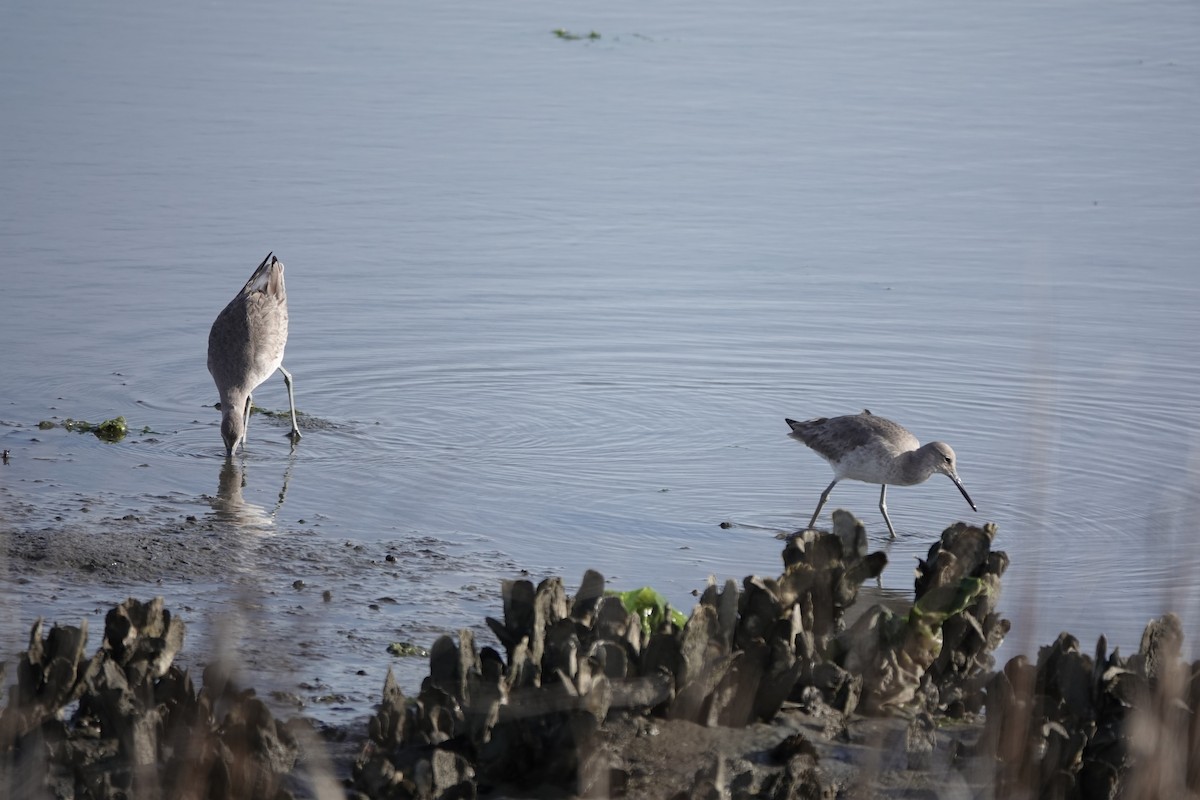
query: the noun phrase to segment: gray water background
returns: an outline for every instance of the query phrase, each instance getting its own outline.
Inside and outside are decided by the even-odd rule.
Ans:
[[[72,573],[34,585],[0,577],[4,654],[18,650],[34,617],[72,623],[125,597],[161,595],[193,625],[192,659],[218,637],[261,669],[250,683],[308,686],[350,714],[369,707],[391,662],[414,691],[426,665],[386,655],[389,640],[421,642],[500,614],[499,581],[562,574],[570,590],[590,566],[620,589],[652,584],[686,612],[707,579],[779,573],[779,534],[803,526],[832,475],[820,458],[787,438],[784,420],[871,410],[954,446],[976,515],[944,477],[888,493],[900,539],[887,543],[875,486],[840,483],[829,506],[853,509],[891,560],[883,587],[910,592],[912,564],[951,521],[995,522],[1011,563],[1001,605],[1015,626],[1003,653],[1032,652],[1064,630],[1133,649],[1147,619],[1172,608],[1194,634],[1198,611],[1200,242],[1200,6],[1190,2],[636,3],[81,3],[6,3],[0,16],[0,444],[12,457],[0,470],[0,522],[9,534],[131,517],[178,532],[188,516],[237,535],[245,550],[268,549],[273,569],[231,564],[228,575],[123,586]],[[286,357],[307,427],[293,454],[278,422],[254,419],[234,515],[219,485],[224,456],[205,355],[208,325],[270,249],[284,261],[293,324]],[[135,432],[119,445],[36,424],[46,418],[108,419],[121,413]],[[275,376],[254,395],[258,406],[285,409],[284,382]],[[600,38],[560,39],[555,27]],[[255,625],[279,639],[256,644]]]

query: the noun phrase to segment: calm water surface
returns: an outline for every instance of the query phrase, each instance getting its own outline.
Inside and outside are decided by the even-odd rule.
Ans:
[[[984,7],[932,1],[914,4],[762,3],[753,11],[696,3],[349,4],[13,4],[0,13],[0,443],[13,457],[0,471],[3,534],[96,524],[98,535],[120,536],[119,518],[181,532],[188,516],[237,536],[246,557],[222,573],[129,586],[73,573],[37,586],[0,578],[3,640],[15,651],[36,615],[70,623],[125,598],[161,594],[193,624],[192,658],[218,640],[261,668],[254,681],[337,695],[346,714],[365,711],[388,667],[387,641],[431,639],[500,612],[499,580],[562,574],[571,589],[591,566],[621,588],[652,584],[685,610],[706,580],[779,572],[779,533],[804,525],[831,473],[817,456],[788,439],[783,419],[871,411],[901,421],[921,439],[952,442],[977,516],[944,478],[889,493],[900,540],[888,544],[874,486],[841,483],[830,504],[855,510],[891,560],[884,587],[910,591],[912,563],[951,521],[996,522],[1012,562],[1002,602],[1015,627],[1005,653],[1030,652],[1063,629],[1133,649],[1147,619],[1172,608],[1196,631],[1200,439],[1197,433],[1200,216],[1200,11],[1192,3],[1037,3]],[[227,474],[205,354],[208,325],[269,249],[285,261],[293,327],[286,357],[308,425],[293,454],[279,424],[256,416],[245,456]],[[101,420],[121,413],[137,432],[118,445],[36,424],[57,416]],[[278,376],[255,393],[259,406],[287,407]],[[415,691],[425,663],[398,662],[405,688]],[[550,33],[560,27],[602,38],[567,42]]]

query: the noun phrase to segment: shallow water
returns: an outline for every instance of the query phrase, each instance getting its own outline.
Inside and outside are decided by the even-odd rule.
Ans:
[[[1193,350],[1200,339],[1200,152],[1196,148],[1200,13],[1188,3],[1011,4],[986,8],[931,1],[909,6],[763,3],[753,11],[690,3],[613,3],[568,11],[551,3],[427,5],[218,4],[103,8],[71,2],[6,9],[0,29],[0,267],[2,271],[0,445],[12,453],[0,476],[8,535],[94,526],[98,538],[159,529],[176,536],[210,535],[245,556],[139,584],[100,556],[93,572],[4,585],[0,633],[14,651],[37,614],[67,623],[133,595],[163,594],[195,627],[190,654],[219,639],[261,668],[255,685],[317,685],[299,694],[346,714],[364,711],[383,681],[389,640],[421,642],[500,613],[499,580],[561,574],[573,588],[586,567],[601,569],[618,588],[652,584],[685,610],[706,580],[778,572],[781,533],[804,525],[831,475],[826,464],[787,438],[783,420],[870,410],[954,446],[977,516],[944,478],[888,493],[900,539],[889,544],[873,486],[840,483],[829,506],[853,509],[891,560],[884,587],[911,589],[911,563],[952,520],[995,521],[1011,561],[1003,604],[1015,627],[1005,653],[1029,652],[1064,629],[1133,649],[1148,618],[1172,608],[1195,630],[1200,443],[1194,422],[1200,377]],[[286,262],[292,329],[285,363],[295,378],[305,437],[291,453],[279,422],[256,416],[236,476],[225,472],[213,387],[204,366],[207,328],[269,249]],[[36,424],[55,417],[99,420],[121,414],[135,432],[119,445]],[[286,408],[283,380],[274,377],[254,395],[260,407]],[[415,691],[425,664],[401,661],[402,685]],[[560,27],[602,38],[565,42],[549,32]],[[257,624],[273,632],[264,644],[245,632]]]

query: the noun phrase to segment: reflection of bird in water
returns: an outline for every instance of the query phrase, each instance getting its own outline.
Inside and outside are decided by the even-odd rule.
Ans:
[[[233,459],[227,459],[223,462],[220,473],[217,496],[213,498],[212,505],[217,519],[247,525],[270,525],[271,519],[262,507],[245,501],[243,495],[243,490],[246,484],[243,468],[236,464]]]
[[[238,446],[244,443],[252,406],[252,391],[278,369],[282,373],[288,393],[292,427],[290,434],[296,440],[301,436],[297,423],[293,390],[292,376],[282,365],[288,333],[288,315],[283,263],[269,253],[239,293],[218,315],[210,331],[208,349],[208,368],[219,391],[222,412],[221,433],[229,456]]]
[[[882,485],[879,506],[892,538],[897,537],[886,509],[886,489],[888,484],[905,486],[920,484],[936,473],[947,475],[954,483],[973,510],[977,510],[956,473],[956,457],[949,445],[941,442],[932,442],[922,446],[916,438],[899,424],[864,411],[860,414],[804,421],[786,420],[792,430],[789,435],[811,448],[824,458],[834,470],[835,478],[824,491],[808,527],[813,527],[834,486],[844,478]]]
[[[246,526],[270,526],[284,503],[294,459],[294,455],[289,460],[275,506],[268,512],[261,506],[248,502],[244,498],[243,491],[247,484],[244,468],[228,458],[224,460],[220,471],[217,495],[211,500],[216,519]]]

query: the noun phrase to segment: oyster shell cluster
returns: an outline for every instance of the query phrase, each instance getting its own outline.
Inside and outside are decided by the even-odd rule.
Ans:
[[[439,638],[432,649],[430,674],[415,699],[403,696],[389,672],[382,703],[370,726],[370,739],[355,767],[355,786],[368,797],[472,797],[477,785],[556,785],[582,795],[607,794],[628,781],[621,764],[602,743],[601,725],[617,716],[688,721],[707,726],[739,727],[772,720],[787,702],[828,718],[836,731],[855,710],[875,715],[919,708],[965,715],[981,708],[993,650],[1009,627],[994,609],[1008,557],[990,549],[996,529],[956,525],[946,531],[918,570],[916,603],[903,615],[875,605],[848,627],[845,619],[864,582],[879,576],[888,561],[882,552],[869,553],[864,528],[849,512],[837,511],[833,533],[806,530],[789,537],[783,552],[784,572],[776,578],[751,577],[719,586],[712,579],[682,627],[664,617],[649,631],[592,570],[585,574],[576,597],[568,598],[561,579],[507,581],[502,589],[503,620],[486,620],[505,652],[478,646],[470,630]]]
[[[29,646],[19,659],[17,678],[0,719],[0,785],[11,797],[34,798],[69,797],[121,800],[128,798],[277,798],[295,765],[299,749],[293,726],[279,723],[252,691],[236,691],[215,666],[205,671],[205,688],[197,693],[187,672],[172,664],[183,643],[185,626],[156,599],[146,604],[131,598],[108,612],[102,644],[90,658],[85,655],[88,626],[54,626],[46,633],[40,619],[32,627]],[[61,718],[64,710],[75,704],[69,721]]]
[[[1109,654],[1105,637],[1099,637],[1093,655],[1081,651],[1079,640],[1067,633],[1039,650],[1036,665],[1024,656],[1014,657],[992,678],[988,690],[984,731],[975,750],[997,764],[994,781],[997,797],[1038,796],[1045,798],[1145,798],[1196,797],[1200,784],[1200,660],[1189,664],[1180,659],[1184,636],[1179,618],[1170,613],[1147,623],[1137,653],[1127,658],[1115,650]]]

